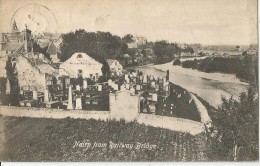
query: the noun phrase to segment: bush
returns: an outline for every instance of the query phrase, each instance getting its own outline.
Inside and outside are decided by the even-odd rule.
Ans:
[[[181,65],[181,61],[178,59],[174,61],[173,64],[174,65]]]

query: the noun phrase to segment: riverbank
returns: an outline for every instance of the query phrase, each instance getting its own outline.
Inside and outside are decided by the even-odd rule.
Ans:
[[[198,57],[183,57],[179,59],[181,62],[182,62],[190,60],[195,60],[193,59],[201,60],[206,58],[209,56],[200,56]]]
[[[166,70],[170,71],[169,79],[173,84],[178,85],[192,93],[196,94],[206,101],[212,106],[216,108],[222,103],[221,97],[230,98],[232,95],[235,100],[239,98],[240,93],[247,91],[249,85],[238,80],[234,75],[217,73],[205,73],[190,69],[186,69],[179,66],[173,66],[171,62],[166,64],[149,66],[143,67],[139,67],[135,69],[142,71],[145,74],[157,76],[164,76]]]
[[[214,80],[224,82],[234,83],[236,84],[249,85],[249,84],[245,82],[241,82],[234,74],[230,74],[216,73],[207,73],[192,69],[184,68],[180,66],[178,66],[172,65],[172,62],[161,65],[157,65],[151,66],[148,67],[153,67],[160,70],[165,71],[169,70],[176,73],[187,75],[195,77],[199,77],[211,80]]]

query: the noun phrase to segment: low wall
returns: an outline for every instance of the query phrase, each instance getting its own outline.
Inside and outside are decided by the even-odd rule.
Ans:
[[[139,113],[139,96],[137,95],[131,95],[130,92],[126,91],[119,91],[115,93],[110,93],[109,100],[110,98],[110,104],[111,118],[113,118],[116,120],[124,119],[125,121],[129,122],[135,120]]]
[[[88,119],[105,120],[120,119],[121,117],[117,117],[117,115],[113,114],[109,111],[93,111],[71,110],[54,109],[36,108],[18,107],[6,106],[0,106],[0,114],[6,116],[24,117],[41,118],[46,118],[61,119],[69,117],[75,119],[79,118],[80,119]],[[159,127],[164,128],[175,131],[185,132],[189,133],[193,135],[199,134],[205,130],[203,123],[197,122],[190,120],[179,118],[163,116],[158,115],[138,113],[136,117],[132,120],[136,120],[138,123],[148,125],[155,127]]]
[[[0,107],[0,114],[6,116],[26,117],[41,118],[46,118],[61,119],[66,118],[68,117],[78,119],[76,118],[85,119],[92,119],[90,118],[104,120],[110,119],[110,112],[108,111],[92,111],[72,110],[53,109],[37,108],[19,107],[1,106]]]
[[[208,116],[208,112],[204,105],[200,102],[196,96],[191,93],[190,95],[192,99],[193,99],[199,113],[201,118],[201,122],[207,124],[207,123],[211,123],[211,119],[209,115]]]
[[[158,127],[165,128],[170,130],[183,132],[187,132],[193,135],[199,134],[205,130],[203,123],[197,122],[190,120],[179,118],[163,116],[158,115],[146,114],[141,114],[136,118],[137,122],[141,124],[150,125],[154,127]]]

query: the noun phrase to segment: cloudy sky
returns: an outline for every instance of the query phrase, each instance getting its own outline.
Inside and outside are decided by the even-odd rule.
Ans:
[[[11,24],[11,20],[16,20],[19,29],[23,29],[25,22],[29,28],[41,30],[47,30],[61,32],[67,32],[82,28],[88,31],[108,31],[114,34],[121,36],[129,33],[135,35],[142,35],[153,41],[164,39],[169,41],[191,43],[214,44],[245,44],[256,43],[257,37],[257,0],[123,0],[31,0],[0,0],[1,4],[0,27],[2,32],[6,32],[10,31]],[[29,5],[35,3],[41,5]]]

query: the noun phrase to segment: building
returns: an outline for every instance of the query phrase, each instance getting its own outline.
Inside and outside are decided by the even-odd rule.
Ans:
[[[67,76],[71,78],[77,78],[80,76],[82,76],[84,78],[89,78],[96,81],[101,75],[102,77],[102,71],[101,69],[103,65],[85,53],[74,53],[69,59],[64,62],[60,64],[59,71],[59,76]]]
[[[16,23],[14,20],[12,32],[10,33],[2,33],[1,46],[1,56],[4,56],[10,54],[14,54],[18,52],[29,53],[33,53],[33,43],[34,41],[32,35],[31,30],[27,29],[27,27],[21,32],[18,31],[16,24]]]
[[[56,63],[60,61],[58,57],[58,49],[56,45],[55,46],[54,42],[50,42],[49,46],[48,47],[46,52],[49,54],[52,62]]]
[[[56,63],[60,62],[60,58],[59,60],[58,55],[60,52],[60,43],[62,42],[62,38],[60,34],[53,33],[49,33],[45,32],[39,35],[34,36],[34,39],[37,44],[38,44],[41,49],[46,49],[46,53],[49,55],[52,62]]]
[[[137,48],[138,46],[142,46],[147,44],[147,39],[144,37],[140,36],[137,36],[133,37],[133,39],[134,41],[130,43],[127,43],[129,49],[130,48]]]
[[[110,68],[110,71],[112,76],[117,75],[121,75],[123,70],[123,66],[119,63],[119,61],[111,59],[107,59],[107,62]]]
[[[54,83],[47,80],[51,80],[57,75],[57,71],[52,67],[48,64],[39,61],[36,63],[31,62],[30,60],[23,56],[18,56],[17,58],[13,58],[9,57],[12,59],[11,61],[13,68],[13,69],[17,74],[18,82],[20,89],[24,90],[35,89],[42,92],[46,89],[48,85],[52,85]]]

